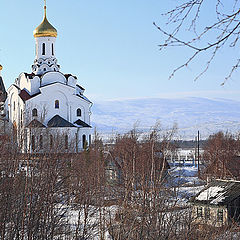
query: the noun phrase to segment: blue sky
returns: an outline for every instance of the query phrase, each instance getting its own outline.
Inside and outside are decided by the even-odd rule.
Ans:
[[[71,73],[78,76],[79,82],[86,90],[86,94],[91,100],[96,101],[109,99],[163,97],[182,97],[186,96],[203,97],[231,98],[240,100],[240,85],[239,72],[236,72],[224,87],[220,86],[234,57],[238,57],[240,53],[238,48],[222,50],[210,69],[202,78],[195,82],[193,80],[206,58],[205,56],[201,57],[188,68],[179,71],[173,79],[168,80],[171,71],[180,64],[189,56],[190,52],[185,49],[173,48],[160,52],[157,45],[163,41],[163,37],[153,25],[153,20],[167,30],[169,26],[165,26],[161,14],[175,5],[176,1],[170,0],[163,1],[155,0],[123,0],[119,1],[107,0],[91,0],[87,1],[79,0],[47,0],[48,19],[58,31],[58,36],[56,44],[56,55],[61,66],[61,71],[65,73]],[[34,45],[33,30],[40,24],[43,14],[43,0],[10,0],[1,2],[0,27],[0,62],[4,67],[3,75],[6,87],[9,87],[21,72],[31,72],[31,66],[34,60]],[[205,16],[205,22],[208,22],[209,14]]]

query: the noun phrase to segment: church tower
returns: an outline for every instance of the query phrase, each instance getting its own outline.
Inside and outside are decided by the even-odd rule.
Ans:
[[[1,74],[2,69],[3,69],[2,65],[0,65],[0,118],[6,117],[5,116],[5,111],[4,104],[6,100],[7,96],[7,92],[6,92],[3,80]]]
[[[33,73],[37,75],[41,75],[47,72],[52,71],[59,71],[61,66],[57,65],[57,60],[55,56],[55,43],[57,36],[57,30],[51,25],[47,19],[47,15],[46,2],[45,0],[44,12],[44,16],[43,20],[39,26],[35,29],[33,33],[35,38],[36,45],[35,50],[36,48],[36,56],[34,61],[34,65],[32,65],[32,69]]]
[[[34,31],[36,53],[34,62],[31,73],[21,73],[12,85],[8,88],[8,97],[5,105],[7,108],[8,118],[17,136],[18,143],[23,152],[37,153],[53,151],[57,148],[64,152],[78,152],[90,145],[92,129],[90,123],[91,110],[92,103],[84,94],[85,89],[77,83],[78,80],[76,76],[68,73],[62,73],[55,57],[55,43],[57,36],[57,30],[48,22],[47,15],[46,0],[45,0],[43,21]]]

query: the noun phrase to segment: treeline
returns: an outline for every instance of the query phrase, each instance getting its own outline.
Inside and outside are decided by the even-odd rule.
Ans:
[[[163,134],[160,128],[154,127],[143,139],[139,140],[139,132],[135,129],[126,134],[116,136],[114,145],[105,146],[96,133],[92,146],[75,155],[69,152],[63,153],[59,145],[55,152],[40,154],[20,154],[17,145],[13,143],[10,137],[1,138],[0,155],[0,239],[7,240],[17,239],[21,240],[44,239],[52,240],[57,239],[112,239],[116,240],[151,239],[202,239],[211,238],[220,230],[212,229],[203,233],[194,225],[190,207],[179,205],[179,197],[176,189],[171,188],[171,184],[166,184],[168,165],[164,157],[165,152],[175,151],[172,141],[175,133],[175,129]]]
[[[174,140],[173,142],[176,146],[178,148],[187,149],[192,148],[196,148],[198,143],[196,142],[198,141],[192,140]],[[199,143],[199,147],[202,148],[204,147],[207,141],[208,140],[200,140]]]

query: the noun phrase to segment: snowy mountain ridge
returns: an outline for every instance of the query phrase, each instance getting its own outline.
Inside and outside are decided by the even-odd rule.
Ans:
[[[92,117],[93,126],[101,133],[119,132],[120,133],[125,132],[131,129],[135,123],[138,123],[139,129],[146,131],[155,125],[156,121],[160,121],[163,128],[168,129],[172,127],[175,122],[178,126],[178,133],[180,138],[185,139],[194,139],[198,130],[200,130],[201,138],[206,138],[211,134],[221,130],[224,131],[229,131],[234,133],[240,130],[240,101],[227,99],[216,99],[192,97],[190,98],[167,99],[159,98],[146,98],[140,99],[118,100],[95,102],[92,109],[93,114]]]

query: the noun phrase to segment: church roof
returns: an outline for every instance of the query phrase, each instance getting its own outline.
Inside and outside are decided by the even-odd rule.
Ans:
[[[83,127],[90,127],[90,128],[92,127],[83,121],[79,119],[73,123],[77,124],[76,125]]]
[[[86,96],[78,94],[75,95],[81,98],[90,103],[92,103]]]
[[[59,115],[55,115],[52,119],[50,119],[47,125],[49,127],[75,127],[74,125],[66,120],[60,116]]]
[[[27,126],[27,128],[45,128],[46,126],[42,124],[42,123],[35,119],[31,121]]]
[[[0,75],[0,102],[5,102],[6,98],[7,98],[7,94],[5,88],[2,77]]]
[[[19,96],[24,102],[40,94],[40,92],[33,95],[30,95],[28,91],[26,89],[22,89],[19,94]]]
[[[22,92],[19,93],[19,97],[25,102],[25,101],[30,99],[31,97],[31,95],[24,89],[20,91]]]
[[[75,85],[82,90],[85,90],[83,87],[77,84]]]
[[[51,25],[47,19],[46,12],[46,6],[44,6],[44,18],[40,25],[34,30],[34,35],[35,39],[37,37],[57,37],[57,30]]]
[[[67,79],[71,76],[76,79],[77,79],[77,77],[71,74],[64,74],[64,75],[66,78]]]

